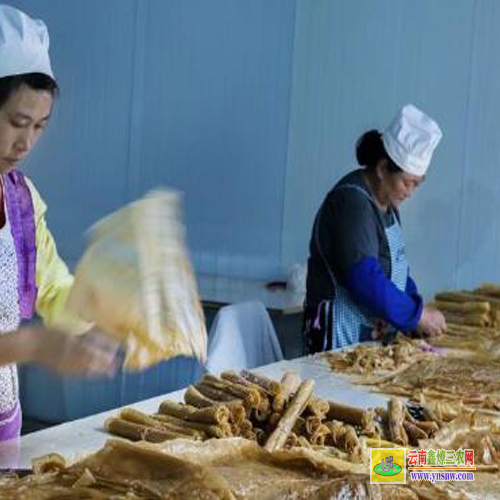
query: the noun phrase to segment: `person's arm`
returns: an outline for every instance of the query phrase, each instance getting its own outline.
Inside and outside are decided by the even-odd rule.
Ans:
[[[69,313],[66,308],[66,304],[74,279],[63,260],[59,256],[54,240],[46,224],[45,215],[47,208],[43,200],[31,181],[26,178],[27,183],[33,200],[35,216],[37,256],[36,273],[36,282],[38,290],[36,305],[36,310],[47,327],[60,329],[72,333],[82,333],[89,330],[92,325]]]
[[[428,335],[438,335],[444,333],[447,329],[446,321],[443,314],[436,308],[428,305],[424,305],[418,326],[418,328]],[[409,274],[408,275],[405,290],[409,296],[416,300],[422,300],[416,284]]]
[[[42,326],[26,325],[13,332],[2,334],[0,338],[0,366],[15,363],[19,364],[36,363],[43,366],[58,375],[83,376],[112,376],[117,370],[117,344],[101,336],[90,333],[80,336],[69,336]]]
[[[29,330],[23,327],[18,330],[0,335],[0,366],[15,363],[27,363],[33,361],[35,354],[36,347],[31,334]]]
[[[407,332],[415,329],[419,324],[424,306],[422,298],[416,293],[411,295],[398,289],[384,273],[379,260],[374,257],[364,257],[352,266],[346,277],[346,287],[355,300],[367,307],[376,317],[382,319],[400,330]]]
[[[404,292],[398,289],[384,274],[379,261],[371,256],[363,259],[353,266],[348,275],[347,282],[347,288],[356,300],[363,304],[379,318],[385,321],[403,332],[410,332],[418,328],[428,335],[438,335],[446,331],[446,322],[442,313],[435,308],[424,305],[422,297],[418,294],[418,290],[415,283],[409,275]]]

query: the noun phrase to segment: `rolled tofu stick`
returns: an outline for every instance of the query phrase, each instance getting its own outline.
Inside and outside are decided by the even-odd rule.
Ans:
[[[119,418],[130,422],[135,423],[149,427],[157,428],[172,432],[186,435],[201,439],[203,437],[202,433],[196,430],[188,428],[184,426],[160,421],[139,411],[132,408],[125,408],[119,412]]]
[[[161,423],[156,420],[148,415],[135,409],[131,408],[123,408],[119,413],[118,418],[131,422],[152,427],[161,427]]]
[[[391,440],[397,444],[404,446],[408,445],[408,437],[403,425],[405,418],[405,407],[403,402],[397,398],[391,397],[388,404],[388,421]]]
[[[161,403],[159,409],[159,413],[170,415],[183,419],[208,423],[217,424],[228,421],[229,416],[229,411],[226,406],[217,404],[213,406],[201,409],[188,405],[166,400]]]
[[[104,428],[107,432],[136,441],[142,440],[156,443],[163,442],[167,440],[180,438],[189,439],[189,436],[157,428],[149,427],[131,422],[118,418],[113,417],[106,420],[104,424]]]
[[[437,423],[433,421],[418,421],[414,424],[428,434],[430,436],[439,430],[439,427]]]
[[[459,314],[445,311],[441,311],[446,320],[452,323],[466,325],[471,326],[475,326],[484,327],[488,325],[490,319],[488,313],[474,314],[470,313],[464,314]]]
[[[500,298],[490,296],[475,292],[459,291],[452,291],[450,292],[442,292],[435,295],[436,301],[469,302],[486,302],[490,303],[490,306],[494,306],[496,304],[500,304]]]
[[[244,370],[240,373],[243,377],[251,382],[256,384],[261,387],[274,397],[281,389],[281,384],[278,382],[269,378]]]
[[[437,301],[433,303],[435,307],[441,311],[445,311],[462,314],[469,313],[476,313],[480,314],[484,313],[488,313],[492,310],[489,302],[451,302]]]
[[[194,437],[198,437],[202,440],[206,439],[207,437],[206,433],[195,422],[192,426],[190,422],[168,415],[157,414],[151,416],[154,420],[158,422],[162,427],[173,432],[177,432],[191,435]]]
[[[227,423],[229,419],[230,415],[230,409],[225,405],[221,405],[217,404],[210,408],[198,409],[189,416],[188,415],[188,420],[217,424]]]
[[[240,398],[236,398],[235,396],[224,391],[219,389],[217,389],[212,386],[205,383],[197,383],[195,387],[200,393],[209,398],[215,401],[220,402],[229,402],[237,400],[241,400]]]
[[[195,422],[184,420],[181,425],[187,428],[198,430],[205,433],[207,436],[220,438],[225,436],[225,427],[224,429],[220,426],[199,422]],[[176,425],[172,419],[176,418],[169,415],[157,414],[152,417],[156,419],[161,422],[170,423]],[[227,424],[220,424],[223,425],[229,425]]]
[[[475,290],[474,289],[474,293],[482,294],[485,295],[500,298],[500,287],[498,284],[490,283],[483,283],[482,285]]]
[[[234,398],[242,399],[246,405],[252,408],[258,408],[261,402],[261,398],[259,390],[246,386],[241,385],[228,380],[215,377],[213,375],[207,374],[202,379],[201,383],[230,394],[234,400]]]
[[[195,407],[190,405],[179,403],[167,399],[160,403],[160,408],[158,409],[158,413],[162,413],[165,415],[171,415],[174,417],[187,419],[191,415],[196,411]]]
[[[329,409],[325,419],[330,420],[336,420],[340,421],[356,426],[363,426],[363,418],[364,410],[360,408],[353,407],[345,405],[336,402],[328,401]]]
[[[273,409],[281,413],[292,396],[297,390],[299,386],[300,380],[296,372],[286,372],[281,380],[281,390],[276,393],[274,398],[273,405]]]
[[[220,378],[227,380],[240,385],[260,391],[261,397],[264,398],[270,394],[260,386],[250,381],[233,371],[225,371],[220,374]]]
[[[195,386],[190,385],[186,390],[184,394],[184,400],[188,405],[194,406],[198,408],[210,407],[218,403],[216,401],[205,396],[194,387]]]
[[[282,448],[296,421],[311,398],[314,386],[314,381],[311,379],[305,379],[300,385],[295,395],[288,406],[286,411],[278,423],[276,428],[269,437],[264,448],[268,451],[274,451]]]
[[[205,432],[199,429],[194,429],[184,425],[175,425],[171,423],[165,422],[157,421],[161,424],[161,428],[168,431],[173,432],[187,436],[189,436],[193,439],[203,440],[207,438]]]
[[[33,474],[38,475],[49,473],[59,472],[65,469],[67,466],[65,458],[57,453],[49,453],[37,458],[32,459],[32,468]]]
[[[220,377],[225,380],[235,383],[241,386],[244,386],[250,389],[258,391],[260,396],[260,403],[258,407],[261,411],[267,413],[270,407],[270,403],[269,398],[271,395],[263,388],[256,384],[251,382],[233,371],[227,371],[221,373]]]

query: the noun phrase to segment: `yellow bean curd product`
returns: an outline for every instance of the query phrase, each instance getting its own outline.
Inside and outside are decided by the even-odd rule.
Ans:
[[[444,403],[424,402],[419,404],[392,398],[386,408],[363,409],[317,399],[313,392],[313,381],[296,379],[290,396],[281,413],[273,412],[264,423],[255,417],[256,408],[245,402],[246,394],[242,391],[239,399],[198,407],[166,400],[161,403],[156,415],[148,415],[132,409],[123,409],[104,423],[107,431],[136,442],[110,439],[103,449],[68,467],[59,455],[52,454],[35,461],[33,475],[22,478],[10,476],[0,477],[0,498],[25,498],[32,500],[51,498],[128,498],[169,499],[199,498],[248,499],[399,498],[427,499],[498,498],[500,456],[499,417],[465,410]],[[436,483],[414,481],[407,473],[407,484],[399,486],[370,484],[370,448],[406,448],[407,452],[417,449],[473,449],[476,469],[474,482]],[[266,379],[265,385],[273,388],[274,395],[267,393],[270,407],[289,383],[290,375],[285,373],[281,382]],[[330,410],[316,415],[310,403],[324,403]],[[231,373],[232,383],[251,388],[237,373]],[[236,408],[246,414],[237,425],[233,412]],[[375,435],[366,434],[367,428],[375,429]],[[212,379],[216,384],[225,379]]]
[[[430,438],[443,426],[443,407],[435,408],[431,404],[405,403],[393,397],[386,408],[361,409],[336,402],[319,399],[313,393],[314,384],[312,379],[300,380],[295,373],[286,372],[280,381],[260,377],[245,371],[246,378],[234,372],[224,372],[221,377],[205,376],[196,384],[186,390],[183,403],[166,400],[160,403],[156,414],[148,415],[130,408],[123,409],[106,421],[105,430],[112,434],[135,441],[139,440],[158,442],[175,439],[182,433],[185,439],[202,440],[213,438],[241,437],[255,441],[269,451],[299,447],[313,448],[355,463],[366,462],[369,454],[368,448],[375,443],[389,443],[393,447],[417,446],[420,440]],[[199,388],[203,390],[207,381],[222,388],[212,394],[216,399],[192,397]],[[248,390],[260,391],[261,400],[258,406],[248,398]],[[273,395],[247,379],[252,378],[273,389]],[[282,394],[291,391],[284,404]],[[280,410],[273,409],[279,399],[281,406]],[[230,386],[223,384],[231,378]]]
[[[165,359],[180,355],[195,356],[204,362],[206,357],[207,343],[206,330],[195,279],[184,243],[184,230],[181,220],[178,194],[170,190],[159,190],[113,213],[96,224],[90,231],[90,241],[77,267],[74,285],[69,298],[69,307],[86,320],[94,322],[126,345],[125,368],[130,369],[141,369]]]
[[[421,484],[383,485],[371,484],[368,467],[325,455],[311,448],[296,448],[284,451],[267,452],[255,443],[241,438],[200,442],[178,439],[157,445],[150,443],[132,443],[113,439],[108,441],[103,449],[70,466],[22,478],[6,477],[0,480],[0,497],[39,500],[51,498],[98,499],[166,499],[177,500],[190,499],[293,500],[348,499],[450,499],[441,485]]]

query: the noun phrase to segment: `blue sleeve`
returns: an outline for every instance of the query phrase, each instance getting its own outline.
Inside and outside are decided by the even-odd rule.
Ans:
[[[389,323],[398,329],[407,332],[416,328],[421,317],[423,306],[423,300],[416,292],[411,294],[399,290],[385,275],[378,259],[374,257],[365,257],[351,267],[346,278],[345,285],[355,300],[367,307],[375,316]],[[416,290],[413,280],[411,282]]]

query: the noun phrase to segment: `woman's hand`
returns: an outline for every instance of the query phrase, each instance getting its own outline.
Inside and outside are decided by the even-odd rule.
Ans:
[[[118,352],[119,344],[100,332],[94,329],[85,334],[78,336],[72,336],[64,334],[58,331],[39,326],[24,327],[25,332],[32,344],[30,361],[37,363],[60,375],[81,376],[113,376],[118,368]]]
[[[447,329],[446,321],[443,315],[439,310],[434,307],[428,306],[424,306],[420,320],[418,325],[418,329],[428,336],[433,336],[440,335],[445,333]]]

